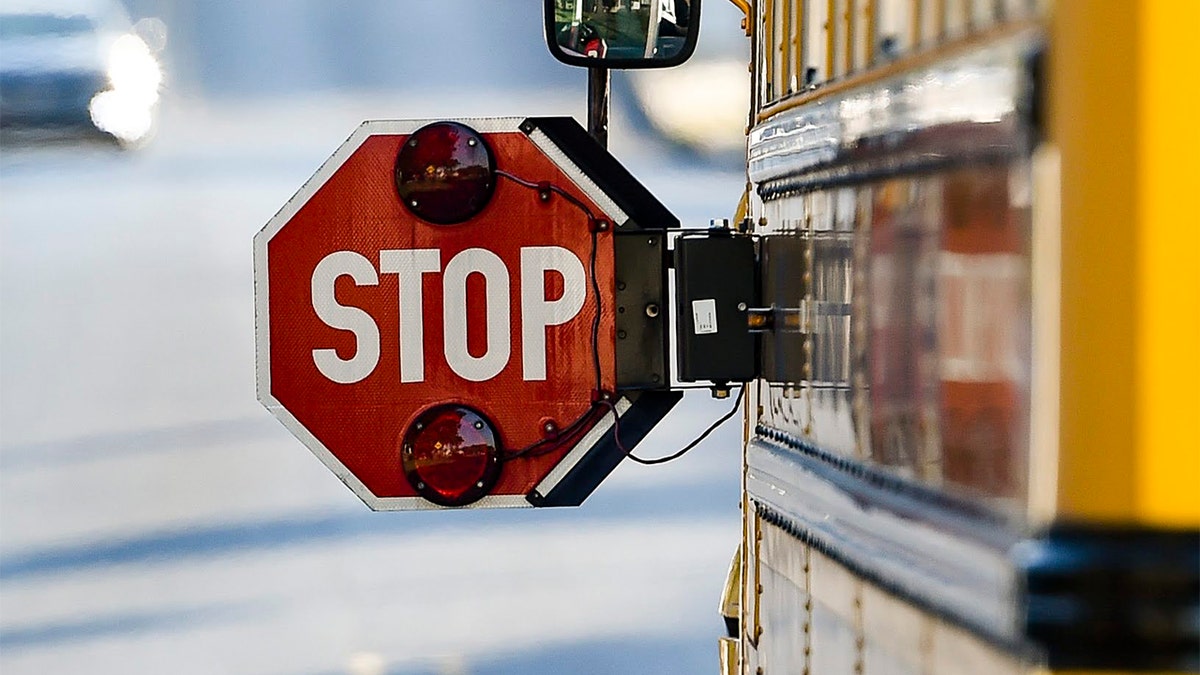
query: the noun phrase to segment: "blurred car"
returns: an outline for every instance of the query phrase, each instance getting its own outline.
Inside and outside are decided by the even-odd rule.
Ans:
[[[626,71],[614,79],[614,99],[627,106],[635,126],[646,128],[675,147],[697,157],[730,166],[738,166],[744,161],[746,124],[749,106],[750,86],[747,65],[749,61],[749,41],[741,27],[742,13],[732,2],[711,2],[703,5],[700,40],[692,57],[682,65],[671,69]]]
[[[133,146],[146,139],[152,129],[163,73],[151,49],[135,31],[123,7],[115,0],[0,0],[0,130],[11,133],[29,130],[40,132],[74,132],[115,140],[123,146]]]

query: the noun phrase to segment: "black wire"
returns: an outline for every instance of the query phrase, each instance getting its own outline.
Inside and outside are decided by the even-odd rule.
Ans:
[[[602,376],[599,351],[599,332],[602,314],[602,303],[597,276],[596,266],[598,243],[598,234],[594,226],[597,219],[586,204],[556,185],[525,180],[504,171],[496,170],[496,174],[526,188],[540,191],[546,189],[558,194],[585,213],[591,233],[591,245],[589,271],[591,285],[596,304],[596,309],[592,324],[592,351],[595,381],[594,394],[598,397],[602,396]],[[588,418],[592,416],[600,405],[607,404],[611,406],[610,402],[601,399],[592,403],[585,412],[559,433],[535,442],[519,450],[506,454],[504,460],[509,460],[521,457],[537,457],[554,450],[558,442],[568,439],[576,433]]]
[[[599,333],[602,311],[602,302],[599,289],[596,271],[597,243],[598,237],[597,232],[593,229],[591,236],[590,274],[593,293],[596,300],[596,311],[593,319],[592,330],[593,361],[595,378],[595,392],[597,396],[602,396],[602,381],[599,348]]]
[[[619,450],[627,457],[637,463],[644,465],[656,465],[666,463],[682,456],[698,445],[714,431],[737,413],[743,398],[745,387],[741,386],[732,408],[724,415],[718,419],[696,438],[687,445],[676,452],[666,456],[650,459],[644,459],[636,456],[623,446],[619,436],[619,418],[615,406],[610,403],[605,402],[613,414],[614,418],[613,431],[616,444]]]
[[[594,412],[597,404],[591,404],[587,411],[556,435],[536,441],[521,449],[504,455],[504,460],[509,460],[524,457],[538,457],[553,451],[557,443],[573,436]]]
[[[540,190],[544,187],[558,194],[581,210],[592,220],[596,219],[592,211],[588,208],[586,204],[558,186],[548,183],[541,183],[525,180],[507,172],[500,170],[495,170],[496,175],[505,178],[525,187],[536,190]]]
[[[557,443],[574,435],[598,407],[606,407],[613,413],[613,436],[618,449],[628,458],[642,465],[655,465],[669,462],[682,456],[698,445],[736,413],[743,399],[745,387],[740,387],[732,409],[717,420],[689,444],[673,454],[653,459],[644,459],[634,455],[624,447],[620,439],[619,428],[620,417],[613,402],[604,397],[599,349],[599,332],[602,314],[602,303],[596,270],[598,242],[598,233],[594,225],[597,219],[586,204],[556,185],[525,180],[507,172],[496,169],[497,175],[524,187],[535,190],[549,190],[561,196],[588,216],[591,233],[591,246],[589,266],[589,276],[596,307],[592,325],[592,350],[595,379],[594,395],[598,397],[583,414],[558,434],[540,440],[505,456],[505,460],[523,457],[537,457],[554,450]]]

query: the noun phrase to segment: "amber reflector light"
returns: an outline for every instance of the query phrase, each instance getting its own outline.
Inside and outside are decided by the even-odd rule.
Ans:
[[[394,172],[395,182],[400,199],[407,209],[419,218],[438,225],[450,225],[464,222],[480,212],[488,204],[495,186],[495,164],[490,150],[479,133],[467,126],[453,122],[437,122],[425,126],[413,133],[404,143],[397,156]]]
[[[487,494],[497,481],[500,471],[499,442],[492,424],[479,413],[465,406],[441,405],[427,410],[416,419],[405,433],[402,450],[402,464],[407,480],[421,496],[439,505],[460,506],[472,503]]]

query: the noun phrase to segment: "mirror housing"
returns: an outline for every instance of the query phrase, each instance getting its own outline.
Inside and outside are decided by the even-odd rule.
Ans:
[[[543,0],[546,42],[550,51],[559,61],[573,66],[620,69],[673,67],[686,61],[694,52],[699,33],[701,0]]]

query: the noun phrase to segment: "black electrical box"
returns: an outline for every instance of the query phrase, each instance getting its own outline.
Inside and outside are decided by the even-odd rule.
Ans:
[[[756,244],[751,237],[726,230],[713,230],[700,235],[683,234],[676,241],[674,260],[676,271],[676,318],[678,379],[689,382],[709,380],[719,383],[750,381],[757,376],[758,352],[758,336],[750,332],[746,310],[757,306]]]

